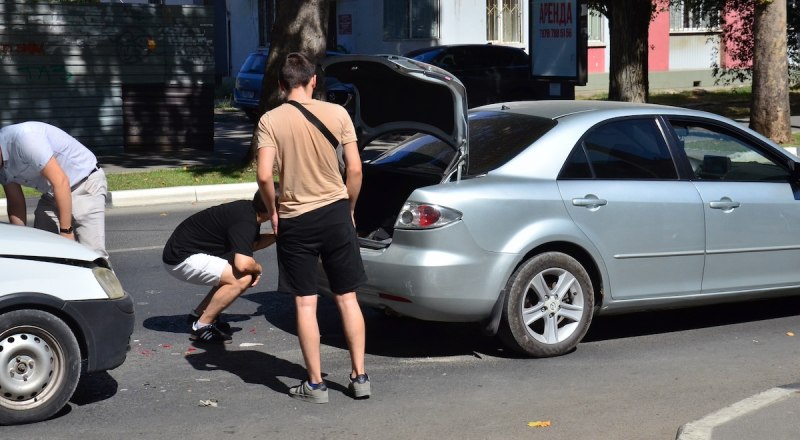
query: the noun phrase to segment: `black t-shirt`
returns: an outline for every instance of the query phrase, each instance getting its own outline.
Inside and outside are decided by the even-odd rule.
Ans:
[[[208,208],[185,219],[175,230],[165,245],[162,255],[163,262],[172,265],[177,265],[192,255],[201,253],[220,257],[232,263],[233,257],[236,253],[253,257],[253,244],[259,239],[260,231],[260,225],[257,220],[255,208],[250,200],[239,200]]]

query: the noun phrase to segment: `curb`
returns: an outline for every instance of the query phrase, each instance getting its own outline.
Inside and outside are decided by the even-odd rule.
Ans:
[[[107,207],[121,207],[142,206],[154,204],[181,203],[188,203],[229,200],[233,199],[252,198],[258,187],[257,182],[217,185],[190,186],[109,192]]]
[[[800,389],[800,384],[795,384],[782,387],[773,388],[740,401],[710,414],[698,420],[685,424],[678,429],[676,436],[676,440],[710,440],[712,437],[712,432],[714,428],[748,414],[759,410],[797,394]]]
[[[176,187],[134,190],[116,191],[108,193],[106,206],[111,208],[141,206],[175,203],[188,203],[231,200],[240,199],[250,199],[258,189],[257,182],[248,182],[248,183]],[[0,209],[6,210],[7,202],[3,197],[0,201]]]

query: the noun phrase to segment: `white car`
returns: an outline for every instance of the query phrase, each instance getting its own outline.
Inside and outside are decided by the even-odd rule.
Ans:
[[[4,425],[40,421],[50,417],[63,408],[74,392],[81,373],[109,370],[121,365],[125,360],[134,323],[134,309],[132,299],[124,290],[106,261],[93,251],[77,243],[54,234],[27,227],[4,224],[0,225],[0,424]]]

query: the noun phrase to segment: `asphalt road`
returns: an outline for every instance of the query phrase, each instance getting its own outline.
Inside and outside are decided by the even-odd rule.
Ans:
[[[315,405],[293,400],[285,393],[304,376],[303,360],[295,340],[293,298],[275,292],[276,274],[274,247],[256,254],[266,271],[261,283],[235,302],[224,317],[237,329],[231,345],[214,349],[190,343],[185,327],[184,316],[205,294],[204,288],[186,285],[170,277],[160,266],[161,248],[174,227],[189,214],[210,205],[165,205],[142,208],[113,208],[107,212],[108,247],[118,275],[136,304],[137,319],[131,351],[124,365],[110,372],[83,376],[73,399],[54,419],[35,424],[0,428],[0,438],[41,439],[336,439],[347,438],[374,439],[674,439],[679,426],[768,388],[798,381],[797,364],[800,347],[786,332],[799,333],[800,298],[664,312],[597,318],[584,341],[570,355],[549,359],[525,359],[508,352],[497,339],[482,335],[475,325],[431,323],[392,317],[367,309],[367,368],[372,380],[373,398],[355,402],[345,394],[349,361],[335,306],[324,298],[320,308],[323,366],[331,392],[329,405]],[[548,427],[534,427],[535,422],[550,422]]]

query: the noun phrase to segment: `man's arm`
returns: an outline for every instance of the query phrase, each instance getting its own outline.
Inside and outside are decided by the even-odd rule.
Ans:
[[[257,251],[265,248],[270,246],[275,243],[275,235],[271,233],[260,234],[258,241],[254,242],[253,251]]]
[[[268,210],[274,234],[278,234],[278,217],[275,202],[275,188],[273,174],[273,169],[276,152],[275,148],[269,147],[265,147],[258,150],[257,163],[257,181],[261,196]]]
[[[58,211],[59,227],[63,229],[68,229],[72,227],[72,199],[71,190],[68,178],[54,157],[51,157],[40,173],[49,181],[53,188],[53,193],[56,205]],[[74,239],[74,233],[62,233],[59,235]]]
[[[27,218],[26,203],[22,189],[20,185],[16,183],[9,183],[2,185],[6,196],[8,217],[11,224],[26,226],[27,224]]]
[[[255,286],[260,279],[262,271],[262,267],[254,258],[242,254],[236,253],[234,256],[234,260],[233,264],[234,274],[237,278],[242,274],[249,274],[253,275],[253,281],[250,286]]]
[[[362,165],[356,142],[351,142],[343,145],[343,152],[346,168],[346,185],[349,198],[351,214],[354,213],[355,206],[359,195],[362,182]]]

